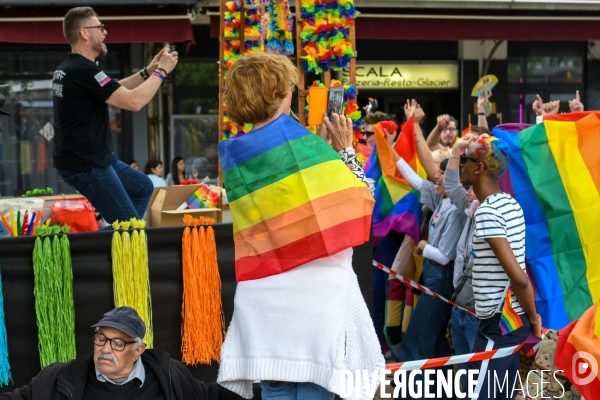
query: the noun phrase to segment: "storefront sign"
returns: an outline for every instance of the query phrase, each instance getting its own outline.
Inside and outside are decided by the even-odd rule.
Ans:
[[[437,89],[455,89],[459,88],[458,62],[448,62],[446,63],[432,63],[428,64],[418,63],[404,64],[388,63],[368,64],[358,63],[357,68],[356,78],[358,88],[371,89],[393,89],[414,90]],[[344,70],[342,73],[342,81],[345,85],[350,83],[349,75],[349,71]]]

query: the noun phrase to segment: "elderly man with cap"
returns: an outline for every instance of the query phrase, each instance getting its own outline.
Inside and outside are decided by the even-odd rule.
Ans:
[[[146,350],[142,340],[146,331],[145,325],[135,310],[129,307],[120,307],[107,312],[101,320],[92,326],[95,330],[93,334],[94,352],[65,363],[55,363],[45,368],[27,385],[10,393],[0,394],[0,399],[29,399],[42,400],[67,399],[71,400],[88,399],[100,400],[105,399],[139,399],[150,400],[154,399],[177,400],[190,399],[221,400],[240,400],[240,397],[215,383],[209,384],[196,380],[182,363],[173,359],[165,352],[154,349]]]

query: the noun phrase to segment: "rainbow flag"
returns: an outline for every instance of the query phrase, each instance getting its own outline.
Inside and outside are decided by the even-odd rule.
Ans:
[[[284,114],[274,121],[241,137],[224,141],[218,145],[227,195],[233,219],[237,282],[258,279],[282,273],[312,261],[369,241],[372,212],[374,201],[368,187],[355,176],[341,160],[339,155],[324,141]]]
[[[195,191],[186,201],[187,209],[211,208],[215,208],[219,202],[220,196],[219,191],[212,191],[208,186],[203,184],[200,188]]]
[[[553,329],[560,329],[577,319],[591,306],[600,300],[600,181],[600,120],[595,113],[574,113],[546,117],[544,122],[523,130],[519,124],[501,125],[493,129],[493,134],[507,143],[510,149],[510,162],[508,171],[501,181],[501,187],[518,201],[524,211],[526,226],[526,261],[536,289],[536,305],[544,326]]]
[[[397,169],[391,146],[387,141],[381,125],[376,123],[374,130],[376,142],[369,158],[365,165],[366,177],[375,180],[376,186],[374,195],[376,202],[373,212],[373,233],[375,245],[392,230],[409,235],[418,243],[420,238],[421,206],[419,200],[420,192],[414,189],[410,185]],[[425,176],[423,169],[419,164],[416,149],[413,119],[411,118],[401,126],[403,127],[394,147],[397,153],[416,171],[423,177]]]
[[[521,318],[512,307],[512,292],[509,285],[506,286],[504,295],[503,304],[498,307],[502,310],[499,325],[503,336],[506,335],[523,326]]]
[[[578,321],[573,322],[563,329],[559,331],[559,335],[555,359],[555,364],[558,369],[562,369],[568,380],[574,384],[585,399],[597,399],[600,392],[599,366],[600,360],[600,309],[597,303],[584,312]]]

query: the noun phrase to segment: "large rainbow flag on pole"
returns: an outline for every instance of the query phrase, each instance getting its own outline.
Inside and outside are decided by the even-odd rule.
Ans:
[[[600,356],[600,309],[598,303],[586,310],[579,320],[573,322],[559,332],[559,337],[556,351],[555,364],[557,368],[562,369],[567,378],[576,386],[585,399],[597,399],[600,392],[599,366]]]
[[[373,234],[375,243],[386,237],[391,230],[406,234],[412,237],[416,244],[420,238],[421,208],[419,200],[420,191],[414,190],[397,169],[391,146],[387,141],[381,124],[376,124],[374,128],[376,143],[365,166],[367,177],[376,181],[375,197],[376,203],[373,212]],[[397,153],[416,171],[424,177],[424,172],[418,161],[416,148],[413,118],[411,117],[402,127],[401,133],[394,146]]]
[[[493,134],[507,143],[510,148],[510,162],[507,177],[500,183],[504,190],[512,194],[523,208],[526,225],[526,259],[536,287],[536,304],[544,325],[552,329],[560,329],[577,319],[590,307],[600,300],[600,150],[600,120],[595,113],[572,113],[563,115],[546,116],[544,122],[518,132],[520,127],[501,125],[493,129]]]
[[[237,281],[257,279],[285,272],[314,260],[334,254],[340,251],[369,241],[374,200],[366,184],[358,180],[328,144],[284,114],[274,121],[241,137],[224,141],[218,144],[226,191],[233,219]]]

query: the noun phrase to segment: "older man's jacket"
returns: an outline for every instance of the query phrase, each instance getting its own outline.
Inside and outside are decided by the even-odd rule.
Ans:
[[[10,393],[0,394],[0,400],[10,399],[15,400],[81,400],[83,395],[89,370],[93,367],[93,359],[91,354],[77,358],[67,363],[56,363],[49,366],[44,369],[26,385]],[[146,350],[141,358],[147,368],[151,368],[160,385],[166,400],[242,400],[239,396],[215,383],[207,383],[196,380],[185,366],[180,362],[171,358],[168,353],[158,350]]]

